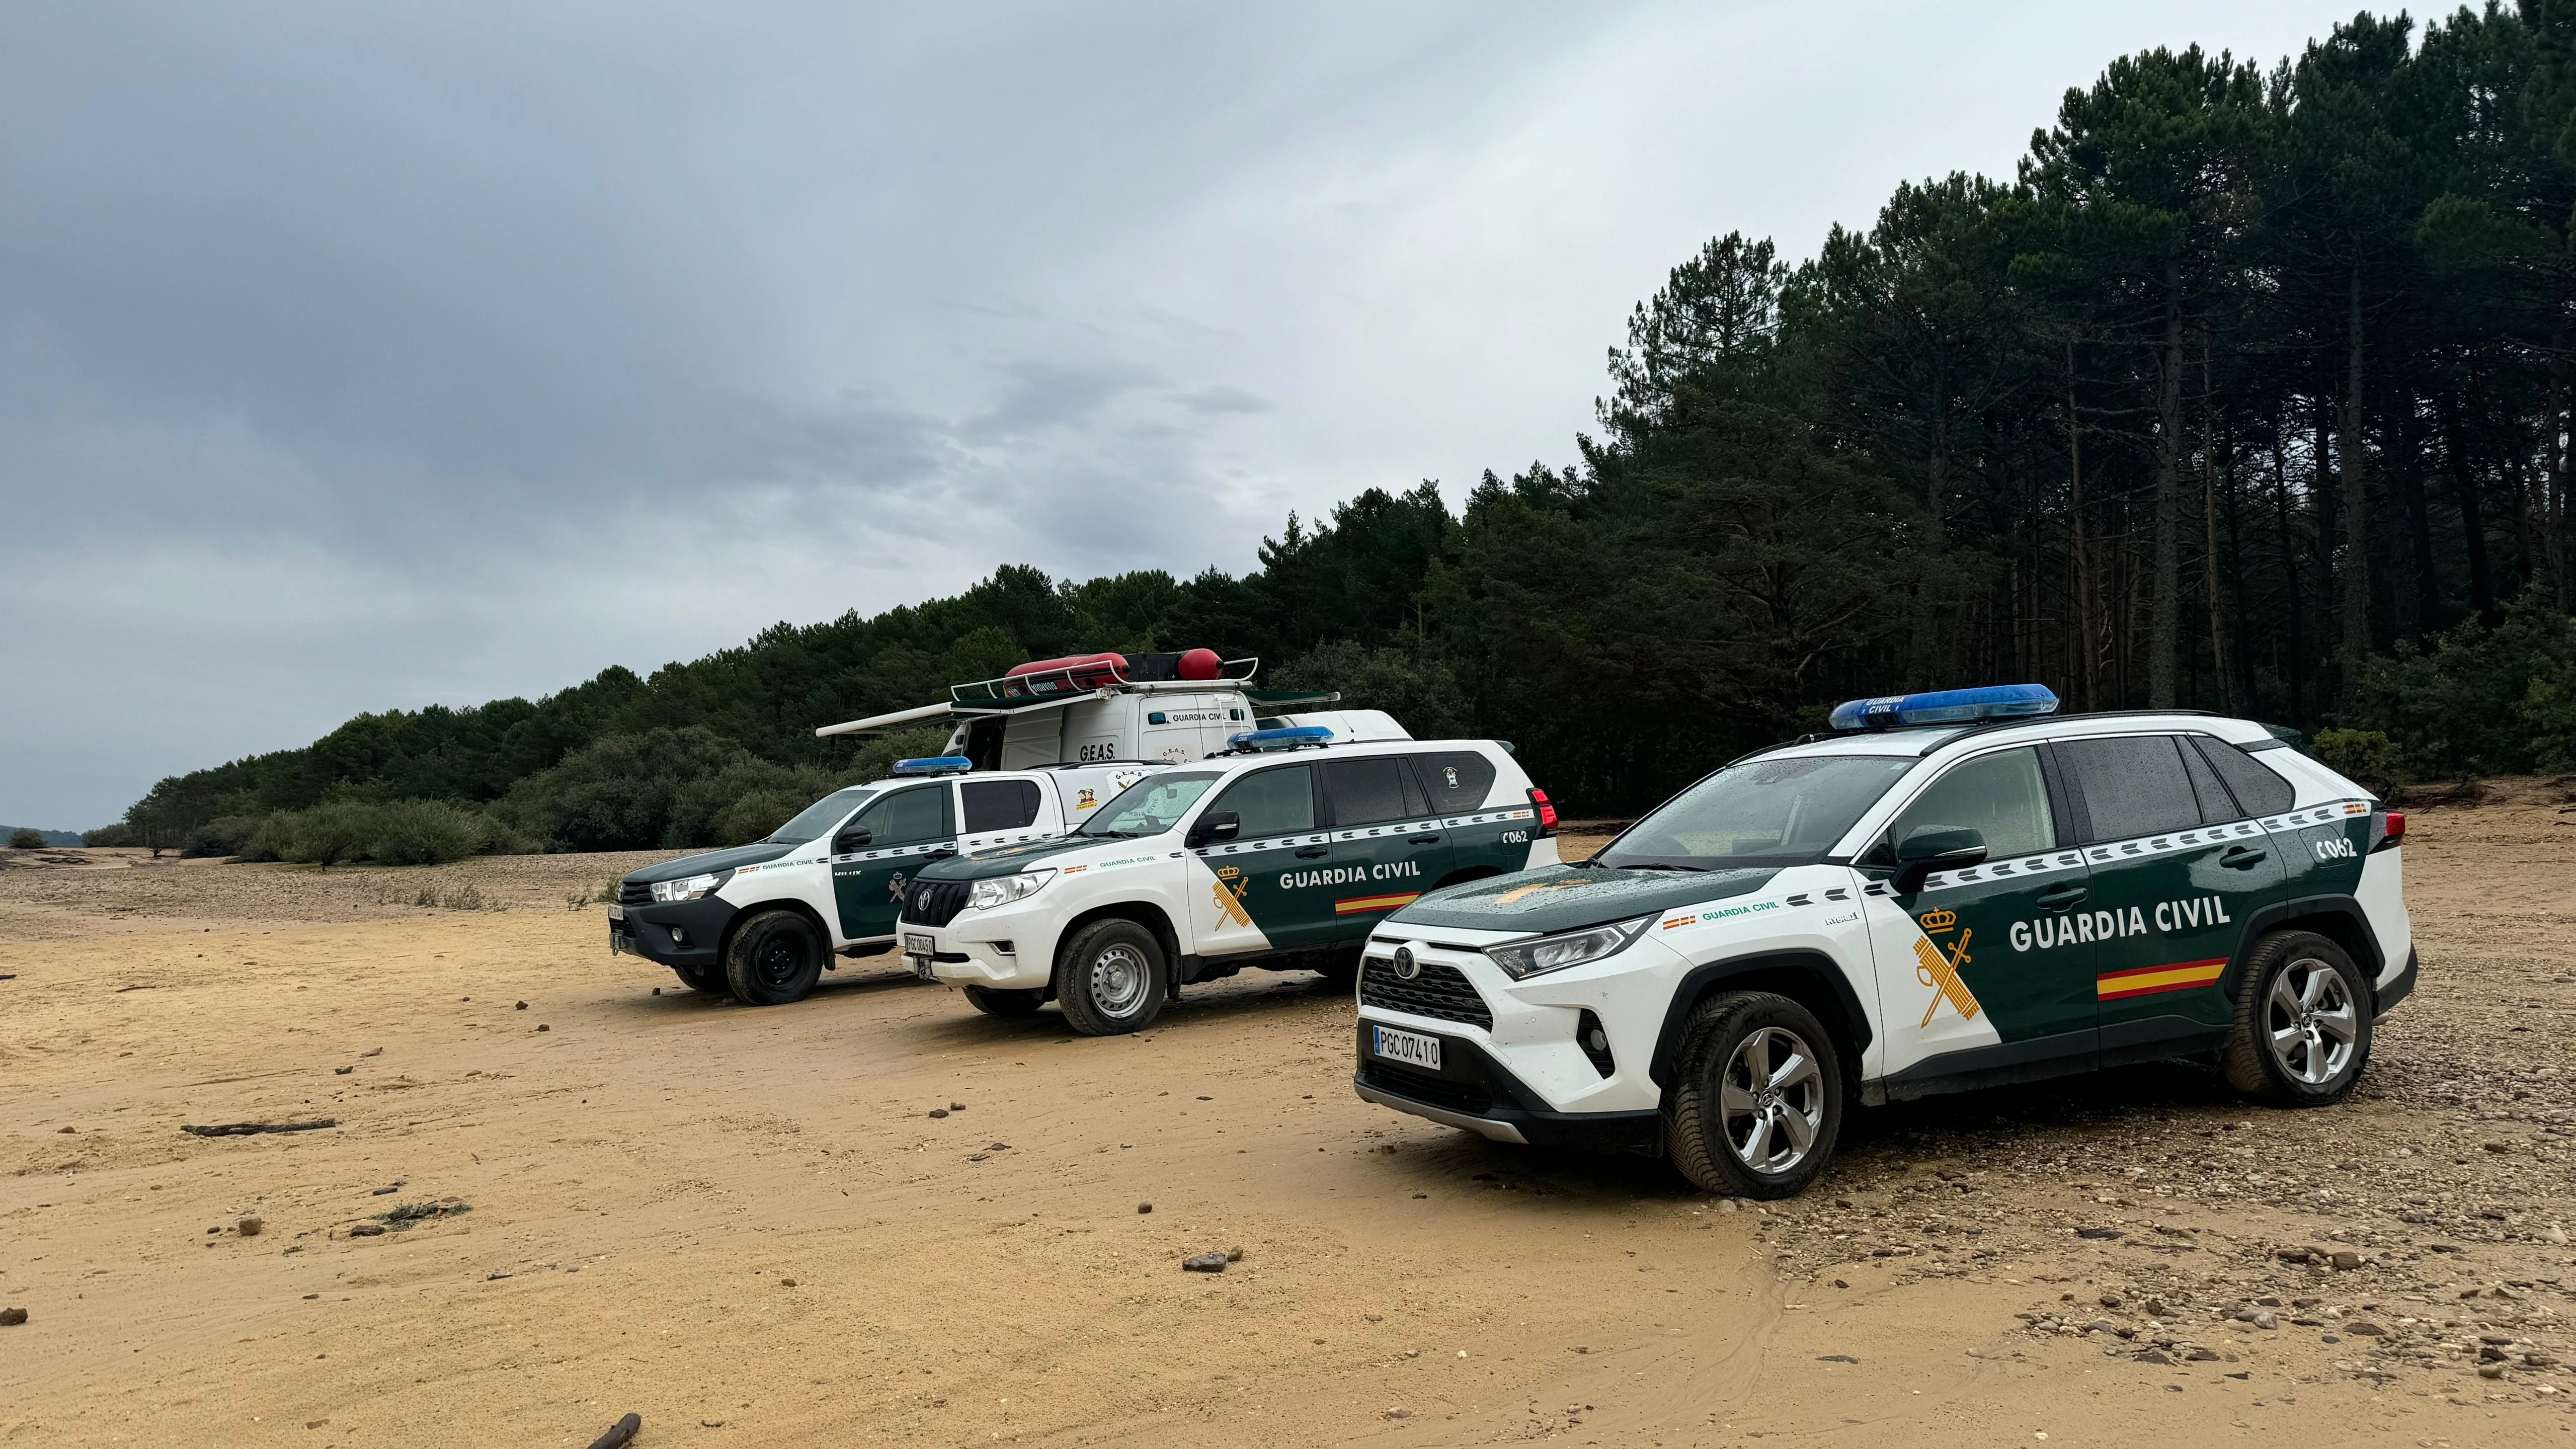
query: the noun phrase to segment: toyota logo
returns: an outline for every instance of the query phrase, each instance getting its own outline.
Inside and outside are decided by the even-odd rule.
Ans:
[[[1416,979],[1420,973],[1420,964],[1409,946],[1399,946],[1394,954],[1394,972],[1400,979],[1409,980]]]

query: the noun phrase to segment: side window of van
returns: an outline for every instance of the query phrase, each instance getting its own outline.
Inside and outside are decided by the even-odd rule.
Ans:
[[[1486,802],[1497,775],[1492,761],[1477,751],[1423,753],[1414,757],[1416,772],[1435,812],[1452,813],[1477,809]]]
[[[972,834],[1026,827],[1036,819],[1040,803],[1039,787],[1034,781],[1022,780],[968,781],[961,785],[963,833]]]
[[[929,785],[898,791],[883,797],[858,816],[856,823],[872,832],[871,848],[906,845],[944,839],[951,833],[947,786]]]

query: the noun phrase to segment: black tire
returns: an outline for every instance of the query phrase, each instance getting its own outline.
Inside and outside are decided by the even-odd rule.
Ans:
[[[810,919],[792,910],[769,910],[754,915],[735,932],[725,953],[725,974],[734,997],[750,1005],[773,1005],[794,1002],[809,994],[819,978],[826,954],[825,943]]]
[[[1360,954],[1355,952],[1346,958],[1338,959],[1327,965],[1318,969],[1318,973],[1324,981],[1340,992],[1353,992],[1360,973],[1362,962]]]
[[[1829,1162],[1838,1134],[1845,1096],[1843,1067],[1833,1041],[1813,1013],[1790,998],[1763,991],[1719,995],[1699,1004],[1686,1025],[1664,1109],[1668,1157],[1693,1185],[1711,1194],[1762,1199],[1788,1198],[1803,1190]],[[1758,1087],[1749,1079],[1758,1066],[1766,1079]]]
[[[2231,1086],[2251,1099],[2282,1107],[2329,1106],[2350,1094],[2367,1062],[2373,1036],[2373,999],[2368,979],[2346,951],[2326,936],[2291,929],[2264,937],[2248,956],[2238,985],[2236,1020],[2222,1057],[2222,1069]]]
[[[1130,921],[1112,918],[1095,922],[1077,931],[1060,952],[1056,976],[1056,994],[1065,1019],[1081,1034],[1095,1036],[1131,1033],[1150,1025],[1160,1014],[1170,989],[1169,964],[1158,940],[1149,930]]]
[[[1024,1018],[1036,1015],[1043,1004],[1045,993],[1042,989],[1002,989],[969,985],[963,988],[966,999],[980,1013],[999,1018]]]
[[[706,994],[722,996],[732,993],[725,966],[716,962],[704,965],[675,965],[671,968],[682,983],[693,991]]]

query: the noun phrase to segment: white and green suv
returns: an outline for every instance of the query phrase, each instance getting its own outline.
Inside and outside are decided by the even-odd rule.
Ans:
[[[2256,723],[2184,712],[2053,716],[2055,697],[2036,685],[1855,701],[1835,713],[1843,732],[1756,753],[1702,778],[1588,860],[1428,893],[1371,931],[1359,991],[1356,1090],[1368,1100],[1505,1141],[1658,1151],[1703,1190],[1762,1198],[1795,1194],[1830,1158],[1846,1106],[2058,1076],[2126,1063],[2203,1054],[2244,1094],[2280,1105],[2324,1105],[2348,1093],[2369,1057],[2375,1019],[2408,994],[2417,974],[2400,872],[2404,818]]]
[[[975,1008],[997,1016],[1029,1016],[1052,998],[1075,1030],[1101,1036],[1148,1026],[1180,985],[1232,975],[1244,967],[1317,970],[1348,984],[1370,925],[1436,888],[1555,862],[1555,811],[1499,741],[1390,739],[1338,744],[1330,727],[1306,726],[1239,732],[1229,752],[1167,770],[1125,792],[1065,838],[988,850],[928,865],[911,878],[897,927],[907,959],[922,977],[961,987]]]

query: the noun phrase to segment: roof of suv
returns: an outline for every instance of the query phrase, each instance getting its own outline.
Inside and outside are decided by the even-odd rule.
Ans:
[[[2031,740],[2166,730],[2205,733],[2240,744],[2273,743],[2277,738],[2260,723],[2195,711],[2110,711],[2013,719],[1973,725],[1936,725],[1847,732],[1825,737],[1810,737],[1755,753],[1762,757],[1862,755],[1924,757],[1952,743],[1968,740]]]

